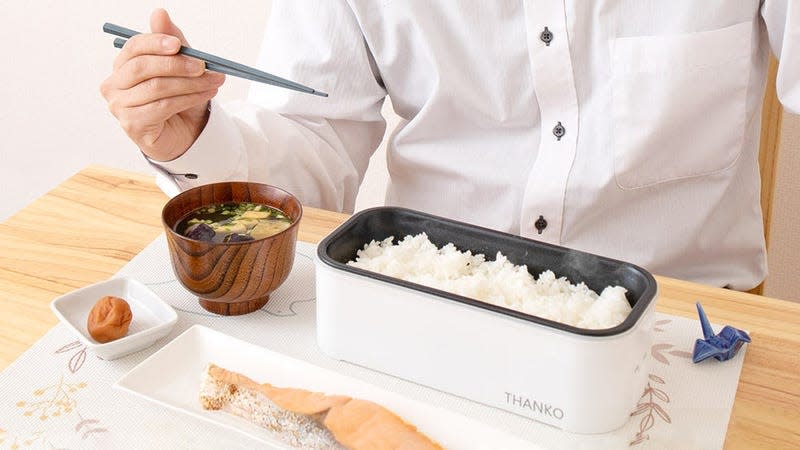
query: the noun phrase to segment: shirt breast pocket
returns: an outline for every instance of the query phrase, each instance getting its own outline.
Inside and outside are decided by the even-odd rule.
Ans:
[[[745,124],[746,89],[749,83],[752,23],[745,22],[718,30],[675,35],[618,38],[611,41],[612,71],[612,109],[615,174],[617,185],[623,189],[635,189],[680,179],[703,176],[726,170],[734,164],[741,153]]]

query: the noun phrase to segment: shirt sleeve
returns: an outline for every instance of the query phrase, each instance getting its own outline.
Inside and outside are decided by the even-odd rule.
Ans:
[[[795,0],[764,0],[761,9],[761,14],[766,25],[771,48],[779,61],[776,85],[778,97],[786,110],[796,114],[800,114],[800,4]]]
[[[149,161],[157,168],[159,185],[169,196],[193,186],[224,180],[244,180],[274,184],[298,196],[303,204],[334,210],[352,212],[356,195],[372,154],[381,142],[386,126],[381,110],[386,93],[358,22],[344,0],[320,2],[303,0],[274,2],[258,62],[260,69],[330,94],[325,98],[258,83],[252,83],[247,101],[223,105],[212,101],[209,122],[195,143],[180,157],[168,162]],[[197,174],[197,179],[186,179],[185,173]]]

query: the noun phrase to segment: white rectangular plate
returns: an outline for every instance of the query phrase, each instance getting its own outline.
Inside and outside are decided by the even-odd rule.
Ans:
[[[199,405],[198,392],[202,375],[208,362],[241,373],[258,382],[267,382],[276,386],[299,388],[331,394],[345,395],[373,401],[389,409],[447,448],[498,449],[532,449],[532,444],[508,435],[472,419],[377,388],[362,381],[342,375],[234,338],[200,325],[194,325],[121,378],[114,386],[156,403],[239,432],[277,448],[285,448],[286,444],[280,441],[270,432],[234,415],[219,411],[206,411]]]

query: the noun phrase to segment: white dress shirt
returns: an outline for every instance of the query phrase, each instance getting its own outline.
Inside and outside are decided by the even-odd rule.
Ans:
[[[331,94],[323,98],[254,83],[247,102],[223,107],[213,102],[209,123],[194,145],[179,159],[159,164],[162,174],[197,173],[197,180],[169,176],[169,184],[178,190],[219,180],[253,180],[281,186],[297,195],[305,204],[350,212],[364,172],[386,129],[381,107],[387,94],[401,120],[387,144],[387,163],[390,177],[385,204],[408,207],[572,248],[634,262],[657,274],[739,289],[753,288],[765,277],[766,267],[757,164],[762,100],[770,48],[781,60],[777,81],[779,97],[788,110],[800,111],[800,7],[796,0],[611,0],[539,1],[311,0],[274,2],[258,67]]]

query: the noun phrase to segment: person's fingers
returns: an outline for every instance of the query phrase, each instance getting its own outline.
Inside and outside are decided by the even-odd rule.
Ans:
[[[163,123],[176,114],[195,108],[206,108],[208,101],[216,95],[219,90],[215,88],[211,90],[161,99],[139,106],[124,109],[118,118],[120,124],[127,134],[136,140],[145,139],[146,145],[152,145],[156,138],[152,136],[152,129],[162,127]]]
[[[173,55],[179,52],[181,45],[188,46],[189,44],[181,30],[172,22],[165,10],[161,9],[156,9],[151,15],[150,21],[152,33],[147,33],[136,35],[130,38],[123,47],[114,62],[114,68],[115,70],[125,64],[132,59],[142,55],[150,54],[155,55]]]
[[[163,34],[140,34],[132,37],[126,42],[113,62],[113,69],[116,70],[124,65],[130,60],[143,55],[173,55],[177,54],[180,48],[180,39],[174,36]]]
[[[208,103],[217,93],[225,78],[222,74],[206,71],[204,62],[178,53],[182,44],[188,47],[188,42],[182,32],[171,20],[166,11],[158,9],[151,14],[150,23],[152,32],[133,36],[125,44],[114,62],[114,68],[110,76],[101,83],[100,92],[107,101],[109,109],[132,140],[149,156],[161,160],[173,159],[186,150],[198,136],[208,119]]]
[[[150,78],[127,89],[120,90],[109,103],[109,109],[116,109],[140,106],[165,98],[173,97],[207,91],[220,87],[226,78],[223,74],[212,72],[206,72],[202,76],[189,78],[183,77],[162,77]]]
[[[182,56],[142,55],[130,60],[113,72],[111,77],[113,83],[117,89],[128,89],[147,80],[158,77],[201,77],[205,72],[205,66],[204,62],[194,58]]]
[[[152,78],[129,89],[116,89],[111,82],[103,82],[100,90],[107,102],[109,111],[119,120],[123,127],[130,130],[135,127],[127,122],[137,120],[149,124],[167,119],[162,114],[171,112],[178,113],[183,111],[165,107],[164,104],[170,104],[179,107],[185,105],[175,99],[200,93],[203,99],[206,93],[217,91],[225,80],[225,76],[219,73],[207,72],[203,76],[195,78]],[[190,103],[189,108],[196,106]]]
[[[178,37],[184,46],[189,46],[188,42],[181,30],[172,22],[166,10],[160,8],[153,11],[150,18],[150,25],[152,33],[162,33]]]

